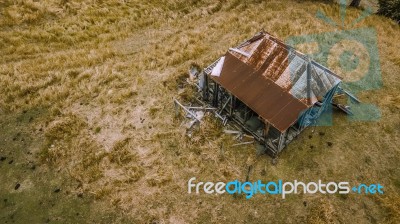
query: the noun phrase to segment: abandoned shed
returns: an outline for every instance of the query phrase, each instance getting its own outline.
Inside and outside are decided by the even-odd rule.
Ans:
[[[228,50],[225,55],[203,70],[199,76],[199,86],[202,91],[203,100],[217,109],[218,116],[226,120],[232,120],[238,124],[266,147],[268,153],[275,156],[296,136],[305,128],[313,123],[327,107],[331,105],[333,96],[337,92],[341,78],[328,69],[309,58],[305,55],[265,32],[260,32],[236,47]]]

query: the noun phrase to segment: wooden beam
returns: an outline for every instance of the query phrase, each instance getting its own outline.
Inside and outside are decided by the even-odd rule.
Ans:
[[[306,89],[307,93],[307,101],[310,106],[311,103],[311,75],[312,77],[311,73],[311,69],[312,69],[311,65],[311,61],[310,60],[307,64],[307,91]]]
[[[247,141],[249,142],[244,142],[236,144],[233,144],[232,147],[237,146],[251,144],[255,142],[253,141]]]
[[[174,99],[175,104],[180,106],[181,107],[188,113],[194,117],[194,119],[195,119],[200,122],[200,119],[197,118],[197,116],[184,106],[176,99]]]
[[[283,133],[282,132],[279,138],[278,148],[278,152],[281,152],[282,148],[283,150],[285,138],[286,136],[286,132]]]
[[[268,134],[270,127],[271,126],[269,122],[267,122],[264,120],[265,127],[264,130],[264,138],[268,136]]]

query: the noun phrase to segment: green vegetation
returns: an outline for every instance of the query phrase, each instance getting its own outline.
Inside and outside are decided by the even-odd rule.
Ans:
[[[379,8],[378,13],[382,15],[386,16],[393,19],[394,20],[398,23],[400,23],[400,1],[398,0],[379,0]]]

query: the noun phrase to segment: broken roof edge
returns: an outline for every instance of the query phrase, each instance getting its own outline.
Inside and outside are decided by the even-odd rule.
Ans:
[[[328,68],[319,63],[312,59],[311,60],[310,62],[314,65],[318,67],[331,75],[336,77],[336,78],[340,79],[340,83],[342,79],[343,81],[343,77],[340,76],[335,73]]]

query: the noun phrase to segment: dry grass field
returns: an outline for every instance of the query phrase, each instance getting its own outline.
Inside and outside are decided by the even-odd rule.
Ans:
[[[376,28],[383,83],[382,89],[360,93],[359,97],[362,101],[379,106],[382,118],[374,122],[350,122],[344,114],[334,113],[334,126],[309,128],[287,147],[274,164],[267,155],[257,156],[254,145],[231,147],[235,142],[231,135],[222,134],[223,126],[211,116],[207,117],[191,139],[185,136],[182,117],[174,117],[173,97],[188,100],[194,91],[185,81],[189,66],[194,63],[203,66],[208,65],[232,46],[251,36],[262,28],[283,40],[291,36],[329,32],[335,29],[315,17],[317,9],[340,22],[339,6],[321,1],[199,0],[140,1],[136,0],[47,0],[43,1],[25,0],[0,2],[0,154],[3,159],[0,163],[0,223],[48,222],[56,223],[283,223],[400,223],[400,115],[400,82],[399,25],[387,18],[372,15],[355,26]],[[290,195],[284,200],[277,196],[258,195],[247,201],[244,196],[193,194],[187,194],[187,181],[192,177],[205,181],[219,181],[244,180],[251,164],[250,181],[257,180],[349,181],[359,183],[381,183],[385,188],[384,195]],[[361,10],[350,8],[347,12],[346,22],[352,21],[360,15]],[[376,6],[373,1],[366,1],[368,5]]]

